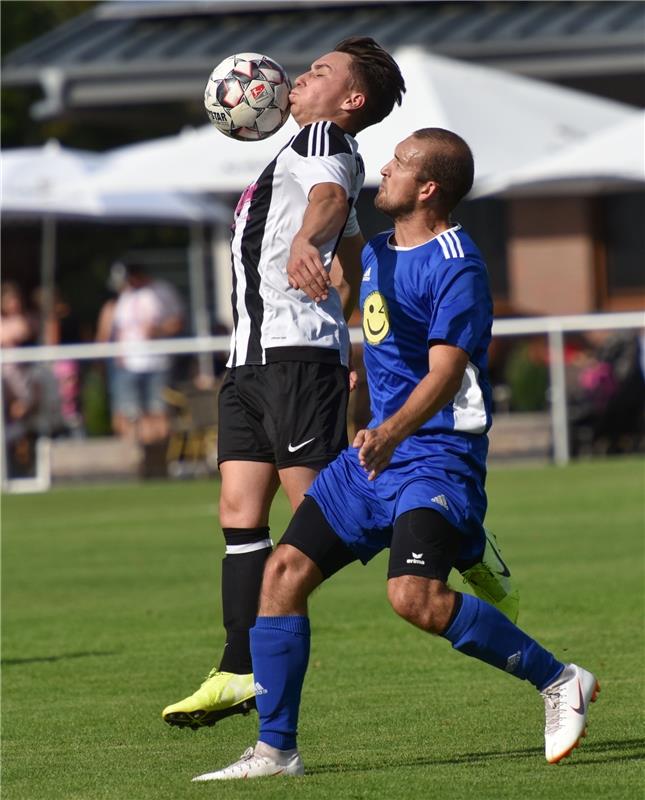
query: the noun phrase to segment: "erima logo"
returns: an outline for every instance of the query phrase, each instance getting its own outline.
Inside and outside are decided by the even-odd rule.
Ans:
[[[371,265],[365,272],[362,279],[363,282],[369,281],[371,278]]]
[[[412,552],[412,558],[407,559],[406,562],[408,564],[414,564],[425,565],[425,561],[423,559],[423,553],[416,553]]]
[[[436,496],[431,499],[431,502],[441,505],[443,507],[447,510],[449,509],[448,503],[444,495],[442,494],[437,496]]]
[[[268,694],[268,690],[265,689],[259,682],[255,682],[255,692],[256,696]]]
[[[521,659],[521,651],[517,651],[517,652],[510,656],[507,660],[505,668],[504,667],[505,671],[510,673],[514,672]]]

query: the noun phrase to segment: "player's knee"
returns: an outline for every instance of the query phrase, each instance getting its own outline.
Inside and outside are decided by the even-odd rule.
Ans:
[[[269,616],[282,614],[301,613],[303,607],[306,603],[307,598],[319,581],[314,573],[316,569],[315,565],[302,553],[290,545],[284,545],[278,547],[270,557],[265,567],[261,593],[260,614]]]
[[[401,580],[396,579],[388,581],[388,599],[394,611],[401,617],[410,623],[427,632],[434,634],[439,634],[446,628],[446,615],[450,613],[446,608],[446,599],[443,593],[437,587],[429,585],[427,581],[420,585],[405,578],[410,576],[406,576]]]
[[[248,501],[248,493],[240,492],[222,492],[219,504],[219,515],[220,525],[224,528],[238,528],[247,529],[262,526],[264,522],[264,518],[263,509],[257,507]]]

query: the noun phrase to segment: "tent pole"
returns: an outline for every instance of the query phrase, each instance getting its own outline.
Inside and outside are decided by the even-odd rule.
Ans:
[[[215,317],[217,322],[226,325],[229,330],[233,327],[233,317],[231,304],[232,286],[231,254],[230,243],[230,226],[219,222],[214,225],[211,250],[212,255],[213,284]]]
[[[206,261],[205,233],[203,224],[195,222],[190,225],[189,267],[190,293],[193,331],[197,337],[207,337],[211,334],[209,317],[206,299],[207,293],[205,260]],[[212,358],[211,354],[203,352],[198,354],[199,374],[211,379],[214,377]]]
[[[40,322],[40,342],[46,345],[48,327],[54,316],[54,295],[56,251],[56,219],[50,215],[44,215],[42,223],[41,248],[41,268],[40,281],[41,287]]]

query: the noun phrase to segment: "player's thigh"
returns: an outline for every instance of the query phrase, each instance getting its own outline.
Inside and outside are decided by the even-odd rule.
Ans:
[[[279,469],[279,474],[280,482],[286,494],[291,506],[293,513],[303,501],[305,493],[311,486],[319,471],[302,465]]]
[[[277,466],[281,470],[293,467],[308,467],[313,470],[319,470],[333,460],[348,445],[347,434],[348,370],[337,364],[294,361],[269,364],[263,370],[264,390],[264,427],[273,447]]]
[[[249,461],[275,464],[275,458],[272,445],[263,426],[263,414],[260,406],[261,402],[262,388],[256,381],[251,397],[248,388],[254,384],[246,366],[227,371],[218,396],[218,462],[220,466],[227,461]],[[241,383],[247,388],[242,388]]]
[[[277,556],[281,545],[289,545],[302,553],[315,565],[321,576],[321,580],[325,580],[353,561],[357,560],[357,556],[344,542],[327,520],[318,503],[311,497],[307,496],[300,505],[294,515],[276,551]]]
[[[441,514],[433,509],[421,507],[407,511],[397,517],[394,523],[388,570],[388,578],[395,578],[409,575],[440,581],[445,583],[458,555],[461,545],[462,533]]]
[[[420,508],[405,512],[396,519],[393,532],[388,573],[388,598],[395,612],[414,625],[428,632],[439,633],[444,630],[450,620],[454,604],[454,594],[447,584],[447,579],[459,552],[462,537],[459,531],[440,514],[432,509]]]
[[[249,528],[268,526],[270,508],[279,484],[278,474],[273,464],[262,462],[229,460],[220,464],[221,481],[219,511],[220,523],[222,527],[235,528]]]

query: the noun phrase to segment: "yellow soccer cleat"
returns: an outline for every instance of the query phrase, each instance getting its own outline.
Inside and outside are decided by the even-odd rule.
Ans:
[[[519,615],[519,590],[513,585],[510,571],[501,556],[495,535],[485,528],[486,538],[486,543],[481,562],[477,563],[463,573],[464,582],[471,586],[477,596],[495,607],[505,615],[511,622],[516,623]]]
[[[220,672],[214,667],[196,692],[179,702],[168,706],[162,711],[162,717],[168,724],[178,727],[188,727],[195,730],[201,727],[212,726],[220,720],[235,714],[247,714],[256,707],[255,697],[256,691],[252,674],[241,675],[227,672]]]

